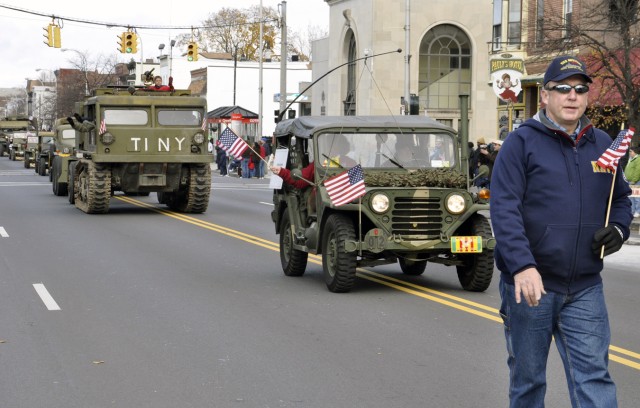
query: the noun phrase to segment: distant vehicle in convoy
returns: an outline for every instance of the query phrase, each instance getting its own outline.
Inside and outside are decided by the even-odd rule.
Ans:
[[[459,282],[466,291],[485,291],[490,284],[494,269],[493,252],[495,242],[489,222],[481,212],[489,209],[489,190],[470,191],[467,160],[467,136],[424,116],[340,116],[305,116],[279,122],[275,131],[276,151],[286,155],[286,165],[294,179],[300,180],[302,168],[314,165],[313,186],[301,189],[285,183],[274,191],[272,218],[280,238],[280,257],[283,270],[286,276],[302,276],[305,271],[309,253],[321,254],[325,283],[331,292],[349,292],[355,283],[357,268],[397,263],[406,275],[421,275],[429,262],[456,267]],[[362,166],[366,193],[361,197],[339,206],[334,205],[324,182],[343,173],[358,163]],[[344,180],[345,188],[351,183],[350,177]]]
[[[49,152],[49,159],[50,165],[49,178],[52,183],[53,193],[57,196],[66,196],[68,193],[70,163],[76,161],[75,152],[76,132],[68,122],[66,118],[61,118],[56,120],[54,128],[54,142],[52,148]],[[74,201],[70,200],[71,204]]]
[[[192,213],[201,213],[207,210],[210,195],[212,154],[208,152],[205,131],[206,98],[192,96],[189,90],[177,90],[170,92],[160,92],[130,87],[126,88],[96,89],[93,95],[76,104],[79,115],[71,119],[71,124],[76,130],[76,160],[69,165],[69,193],[73,192],[73,200],[77,208],[87,213],[108,213],[110,198],[114,192],[121,191],[127,194],[148,194],[156,191],[159,202],[176,211]]]
[[[23,154],[24,158],[24,168],[30,168],[33,163],[36,173],[38,173],[38,167],[41,153],[44,149],[46,152],[49,148],[49,143],[52,139],[52,132],[39,132],[36,134],[32,133],[28,134]],[[46,167],[45,169],[45,175],[46,173]]]
[[[45,176],[50,168],[50,164],[51,150],[53,147],[54,132],[40,131],[38,137],[38,145],[36,150],[35,161],[35,172],[41,176]]]
[[[9,156],[10,160],[15,160],[18,158],[23,157],[26,140],[28,135],[37,135],[37,125],[34,120],[24,117],[10,117],[0,120],[0,157],[4,156],[5,152]]]

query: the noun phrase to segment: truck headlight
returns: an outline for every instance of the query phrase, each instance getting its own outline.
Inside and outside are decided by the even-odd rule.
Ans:
[[[373,196],[370,206],[373,211],[380,214],[385,212],[389,209],[389,205],[390,201],[387,195],[379,193]]]
[[[457,193],[453,193],[448,196],[445,201],[445,204],[447,211],[453,214],[458,214],[462,213],[465,209],[465,200],[463,196]]]
[[[203,133],[196,133],[193,137],[193,143],[197,145],[200,145],[204,143],[205,137]]]
[[[115,138],[110,132],[106,132],[100,136],[101,140],[101,141],[104,145],[108,145],[112,144],[115,140]]]

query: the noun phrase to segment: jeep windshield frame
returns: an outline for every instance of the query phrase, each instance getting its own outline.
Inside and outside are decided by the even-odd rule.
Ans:
[[[448,132],[377,132],[373,133],[363,132],[340,132],[320,132],[315,136],[316,162],[325,167],[350,168],[359,163],[364,169],[376,169],[387,170],[395,168],[400,169],[422,169],[448,167],[453,167],[457,165],[456,145],[452,134]]]

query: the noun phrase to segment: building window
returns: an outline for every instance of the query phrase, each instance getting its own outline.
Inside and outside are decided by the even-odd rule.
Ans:
[[[425,34],[420,44],[419,67],[419,100],[421,107],[428,109],[459,109],[459,94],[464,93],[471,94],[471,44],[468,36],[455,25],[444,24],[435,27]]]
[[[493,26],[492,49],[493,51],[497,51],[501,50],[502,46],[501,41],[502,43],[502,0],[494,0],[493,5]]]
[[[544,40],[544,0],[537,0],[536,11],[536,29],[535,34],[536,46],[541,46]]]
[[[343,115],[348,116],[354,116],[356,113],[356,63],[352,63],[347,66],[347,84],[345,99],[343,102]],[[355,37],[352,31],[349,31],[348,38],[348,44],[347,61],[352,61],[357,58],[357,54]]]
[[[507,34],[508,44],[511,45],[520,46],[521,42],[521,0],[509,0],[508,25],[508,30]]]

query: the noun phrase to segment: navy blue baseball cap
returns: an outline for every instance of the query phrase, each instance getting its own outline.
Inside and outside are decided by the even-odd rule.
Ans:
[[[586,72],[586,68],[583,62],[576,57],[570,56],[561,56],[555,58],[551,63],[545,72],[543,85],[546,85],[550,81],[558,82],[574,75],[582,75],[588,83],[592,83],[592,80]]]

